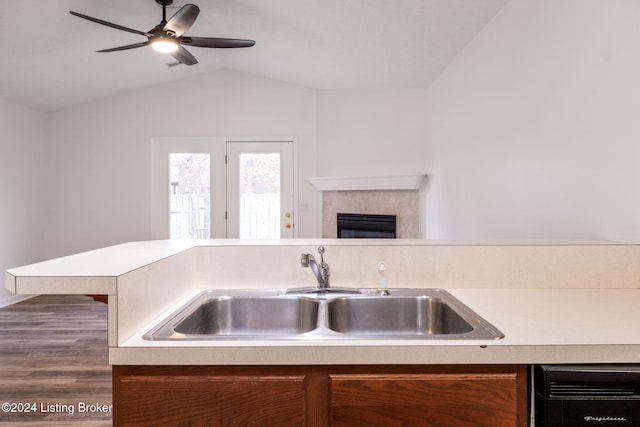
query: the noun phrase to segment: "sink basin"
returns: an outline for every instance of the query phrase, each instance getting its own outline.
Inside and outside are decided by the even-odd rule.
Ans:
[[[210,290],[202,292],[143,336],[146,340],[296,340],[377,339],[410,339],[421,340],[430,339],[453,340],[498,339],[505,337],[500,331],[446,291],[439,289],[389,289],[389,295],[379,295],[376,289],[358,289],[353,293],[333,292],[307,293],[306,288],[258,290]]]
[[[149,339],[178,338],[205,339],[209,337],[232,338],[287,337],[305,333],[317,328],[319,302],[312,298],[300,297],[206,296],[197,299],[176,315],[169,321],[145,337]]]
[[[318,302],[308,298],[262,298],[240,297],[218,297],[203,303],[192,313],[174,327],[175,332],[186,334],[241,335],[245,334],[297,334],[307,332],[316,328],[317,320]]]
[[[335,299],[328,303],[328,327],[337,332],[355,335],[387,335],[394,334],[399,335],[460,334],[472,332],[474,327],[446,303],[439,299],[423,296],[387,296],[383,297],[349,298],[343,297]]]

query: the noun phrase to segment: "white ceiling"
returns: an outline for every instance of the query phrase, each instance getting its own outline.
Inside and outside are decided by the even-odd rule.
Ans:
[[[166,15],[171,16],[179,7],[191,1],[202,9],[197,21],[185,35],[254,39],[256,46],[243,49],[218,49],[188,48],[199,61],[197,65],[168,67],[172,57],[154,51],[148,47],[112,53],[96,53],[95,50],[145,41],[144,37],[120,31],[72,16],[70,10],[143,31],[150,29],[161,21],[161,7],[153,0],[0,0],[0,21],[3,25],[3,35],[0,41],[0,98],[11,100],[45,111],[50,111],[122,92],[224,68],[232,69],[319,89],[378,87],[426,87],[509,0],[176,0]]]

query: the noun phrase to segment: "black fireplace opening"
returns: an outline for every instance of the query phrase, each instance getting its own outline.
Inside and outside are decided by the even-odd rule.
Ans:
[[[396,238],[396,215],[365,214],[345,213],[337,213],[337,238]]]

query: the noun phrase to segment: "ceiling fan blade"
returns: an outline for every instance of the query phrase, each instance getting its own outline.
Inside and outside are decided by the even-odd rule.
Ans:
[[[179,62],[186,65],[194,65],[198,63],[198,62],[194,56],[184,48],[180,45],[177,50],[169,53]]]
[[[194,23],[199,13],[200,9],[195,5],[191,4],[187,4],[182,7],[168,20],[163,29],[165,31],[173,32],[177,38],[183,35]]]
[[[116,29],[136,34],[142,35],[147,37],[152,36],[148,33],[133,29],[116,24],[96,18],[85,15],[72,11],[70,11],[70,14],[90,21],[110,27]]]
[[[188,37],[186,36],[181,38],[181,43],[187,45],[196,47],[219,48],[237,48],[250,47],[255,45],[255,41],[251,40],[238,39],[220,38],[196,37]]]
[[[100,53],[109,52],[120,51],[125,50],[142,47],[149,45],[151,43],[148,41],[144,41],[146,42],[142,42],[123,46],[106,49],[95,51],[98,52],[102,52]]]

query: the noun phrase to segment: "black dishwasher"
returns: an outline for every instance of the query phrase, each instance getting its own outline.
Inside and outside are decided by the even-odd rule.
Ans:
[[[599,365],[535,365],[534,370],[534,401],[535,427],[571,427],[598,426],[602,427],[617,426],[623,427],[640,426],[640,365],[603,364]]]

